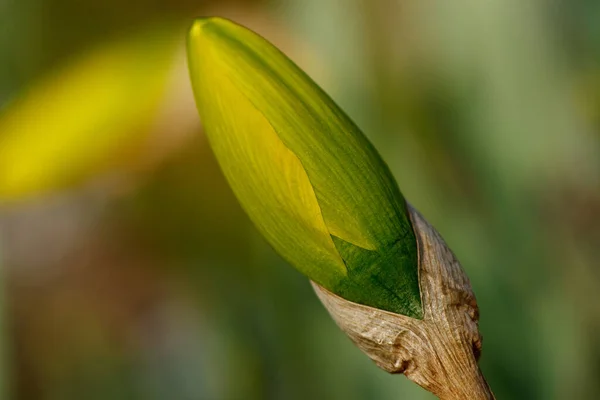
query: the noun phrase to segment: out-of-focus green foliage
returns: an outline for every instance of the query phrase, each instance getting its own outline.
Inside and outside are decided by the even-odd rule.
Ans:
[[[128,166],[134,163],[140,147],[160,109],[178,42],[172,28],[155,26],[131,37],[117,40],[89,51],[29,87],[24,94],[12,101],[0,114],[0,201],[9,201],[41,194],[81,182],[108,169]]]
[[[600,2],[592,0],[565,2],[482,1],[384,2],[365,0],[274,0],[260,6],[259,1],[174,1],[86,2],[71,0],[22,0],[0,3],[0,52],[0,102],[13,97],[16,89],[32,88],[41,72],[91,53],[101,40],[119,41],[152,18],[179,16],[184,27],[199,15],[222,15],[251,28],[292,56],[348,112],[379,149],[406,196],[443,235],[469,275],[478,300],[484,344],[481,366],[498,398],[532,400],[596,399],[600,390],[600,272],[600,182],[600,101],[600,33]],[[428,393],[400,376],[390,376],[379,370],[344,337],[318,302],[305,277],[288,267],[267,245],[238,206],[201,132],[152,172],[136,180],[117,199],[112,192],[71,191],[69,196],[40,196],[34,202],[0,210],[0,235],[5,276],[7,362],[15,398],[32,400],[119,399],[303,400],[308,399],[432,399]],[[167,145],[183,118],[177,113],[161,128]],[[180,61],[182,82],[188,80],[183,57]]]
[[[12,375],[12,372],[9,368],[9,354],[7,354],[7,336],[8,330],[7,325],[6,304],[6,295],[5,284],[6,280],[5,275],[5,271],[3,267],[2,254],[2,249],[0,249],[0,371],[3,371],[0,374],[0,398],[9,398],[10,389],[8,385],[9,379]]]
[[[198,19],[190,29],[188,51],[191,76],[199,111],[212,147],[228,180],[240,202],[260,231],[281,255],[311,279],[348,300],[418,318],[422,317],[419,289],[416,240],[407,214],[405,202],[387,166],[370,143],[354,124],[312,80],[272,44],[245,28],[223,18]]]

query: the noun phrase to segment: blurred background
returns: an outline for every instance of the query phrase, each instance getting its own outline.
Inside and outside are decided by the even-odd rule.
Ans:
[[[184,54],[185,33],[195,16],[226,16],[255,30],[280,47],[330,93],[365,131],[390,165],[406,198],[441,232],[469,275],[481,310],[480,328],[485,339],[481,366],[498,399],[597,399],[600,389],[600,2],[589,0],[412,1],[408,0],[128,0],[0,0],[0,399],[46,400],[93,399],[250,399],[433,399],[429,394],[403,377],[381,372],[339,331],[317,300],[307,280],[279,258],[259,236],[232,196],[206,143],[190,92]]]

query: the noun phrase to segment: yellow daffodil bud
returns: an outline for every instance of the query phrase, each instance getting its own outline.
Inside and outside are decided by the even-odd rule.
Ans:
[[[222,18],[203,18],[195,21],[189,33],[188,44],[189,69],[197,106],[211,146],[234,193],[253,222],[278,253],[313,281],[348,300],[416,318],[422,318],[418,273],[417,246],[405,202],[388,167],[362,132],[331,99],[297,66],[269,42],[245,28]]]

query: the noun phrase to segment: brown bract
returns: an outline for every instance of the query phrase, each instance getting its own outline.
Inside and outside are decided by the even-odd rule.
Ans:
[[[481,336],[478,329],[479,313],[475,297],[468,278],[454,255],[436,230],[413,208],[409,205],[408,209],[416,235],[419,252],[419,276],[424,318],[420,320],[362,305],[348,301],[313,283],[316,293],[340,328],[349,336],[352,341],[380,367],[389,373],[402,373],[408,378],[444,400],[487,400],[495,398],[476,363],[481,351]]]

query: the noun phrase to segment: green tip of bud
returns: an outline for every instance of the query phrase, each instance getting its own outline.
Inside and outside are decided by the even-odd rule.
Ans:
[[[260,36],[226,19],[211,17],[196,20],[189,31],[188,56],[191,79],[198,109],[211,146],[228,181],[239,201],[261,233],[282,256],[310,279],[350,301],[417,318],[422,318],[418,273],[417,245],[404,200],[389,169],[367,138],[334,102],[300,69],[280,51]]]

